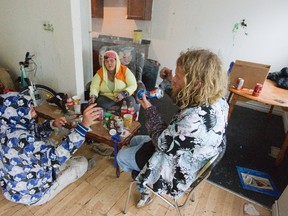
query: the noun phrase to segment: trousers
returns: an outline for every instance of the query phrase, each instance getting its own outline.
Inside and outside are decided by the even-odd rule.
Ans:
[[[40,200],[33,204],[32,205],[32,206],[37,205],[41,205],[51,200],[67,186],[75,181],[81,177],[85,174],[88,168],[88,163],[87,159],[83,156],[79,156],[77,157],[71,157],[67,162],[60,166],[59,171],[57,175],[57,177],[55,181],[50,188],[44,195]]]

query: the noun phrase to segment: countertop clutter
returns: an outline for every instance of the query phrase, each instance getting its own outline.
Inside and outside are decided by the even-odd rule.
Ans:
[[[111,45],[123,44],[132,45],[150,45],[150,42],[152,41],[148,40],[142,39],[141,44],[139,44],[133,43],[133,38],[129,38],[117,36],[109,35],[101,35],[101,34],[97,36],[99,37],[93,37],[93,44],[94,42],[105,43],[109,43]]]

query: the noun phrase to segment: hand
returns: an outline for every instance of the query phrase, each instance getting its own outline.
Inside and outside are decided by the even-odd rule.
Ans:
[[[87,126],[87,128],[91,126],[94,120],[95,120],[100,117],[101,110],[96,107],[96,105],[98,104],[95,103],[91,104],[84,110],[83,115],[82,123],[86,128]]]
[[[117,102],[123,100],[124,98],[123,94],[121,93],[120,93],[116,95],[115,98]]]
[[[95,103],[96,101],[96,100],[95,96],[90,96],[88,103],[91,104]]]
[[[147,94],[143,94],[142,96],[142,100],[141,100],[137,97],[136,99],[139,104],[146,110],[148,108],[152,106],[150,102],[147,100],[146,95]]]
[[[164,80],[169,79],[167,80],[172,80],[172,70],[168,68],[164,67],[160,70],[160,77]]]
[[[55,119],[52,124],[53,127],[59,127],[64,126],[67,122],[66,118],[65,117],[61,117],[56,119]]]

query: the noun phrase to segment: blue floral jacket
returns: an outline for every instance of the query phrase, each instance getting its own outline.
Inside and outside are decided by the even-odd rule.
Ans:
[[[74,152],[82,145],[85,139],[85,135],[88,129],[79,123],[75,129],[71,130],[69,134],[65,137],[60,145],[56,147],[49,144],[45,143],[51,133],[50,121],[46,121],[42,124],[37,124],[31,116],[30,105],[32,102],[31,98],[14,92],[10,92],[4,95],[0,95],[0,184],[5,198],[13,202],[30,205],[35,203],[45,194],[56,179],[56,171],[59,166],[69,159]]]

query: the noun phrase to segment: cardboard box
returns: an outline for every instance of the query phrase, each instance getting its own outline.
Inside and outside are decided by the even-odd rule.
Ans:
[[[264,82],[267,76],[270,69],[270,65],[261,64],[257,63],[249,62],[240,60],[236,60],[233,66],[229,76],[229,87],[237,86],[236,85],[238,77],[239,78],[243,78],[244,80],[243,88],[254,89],[256,83],[260,83],[263,85]]]

